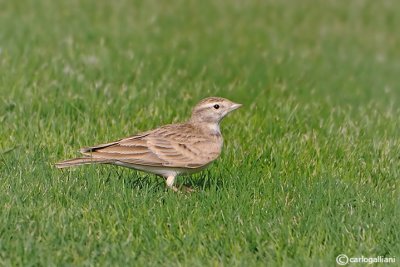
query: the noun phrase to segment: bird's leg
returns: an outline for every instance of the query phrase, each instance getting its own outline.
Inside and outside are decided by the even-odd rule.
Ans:
[[[180,191],[174,184],[176,176],[168,176],[166,180],[166,183],[169,188],[176,192],[180,192]],[[190,193],[195,192],[195,190],[187,186],[184,186],[184,184],[181,188],[183,192]]]
[[[167,186],[174,191],[177,192],[179,191],[177,187],[175,186],[174,185],[175,177],[177,176],[168,176],[166,182]]]

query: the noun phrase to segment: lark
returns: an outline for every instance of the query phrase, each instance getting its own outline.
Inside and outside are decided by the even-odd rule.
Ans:
[[[178,188],[174,185],[176,177],[181,174],[191,174],[203,170],[220,156],[223,145],[223,138],[220,129],[220,122],[226,115],[240,107],[242,104],[235,103],[227,99],[219,97],[209,97],[202,100],[193,108],[191,116],[187,122],[183,123],[165,125],[155,129],[137,134],[120,140],[108,143],[80,149],[82,157],[71,159],[56,163],[56,168],[64,168],[81,165],[90,164],[111,164],[129,168],[154,174],[165,178],[167,186],[173,190],[178,192]]]

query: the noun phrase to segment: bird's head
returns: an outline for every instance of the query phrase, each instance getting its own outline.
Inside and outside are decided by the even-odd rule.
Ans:
[[[241,104],[235,103],[227,99],[219,97],[209,97],[202,100],[193,108],[192,115],[190,120],[193,122],[212,123],[216,123],[218,124],[221,120],[223,118],[232,111],[242,106]]]

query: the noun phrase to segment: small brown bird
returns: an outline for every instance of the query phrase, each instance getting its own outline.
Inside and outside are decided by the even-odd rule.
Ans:
[[[220,155],[223,144],[223,139],[221,134],[219,125],[222,118],[232,111],[240,107],[241,105],[219,97],[209,97],[199,102],[194,108],[190,119],[184,123],[166,125],[161,127],[110,143],[84,148],[79,151],[85,156],[56,163],[56,168],[63,168],[86,164],[98,163],[103,164],[112,164],[130,168],[155,174],[165,178],[167,186],[175,191],[179,191],[174,185],[175,177],[180,174],[190,174],[203,170]]]

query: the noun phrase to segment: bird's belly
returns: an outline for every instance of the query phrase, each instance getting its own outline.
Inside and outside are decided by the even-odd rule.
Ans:
[[[187,168],[167,167],[149,166],[133,164],[119,161],[117,161],[113,164],[120,166],[135,169],[137,170],[146,172],[151,173],[165,177],[176,176],[180,174],[190,174],[198,172],[205,169],[209,164],[207,164],[201,167],[197,168]]]

